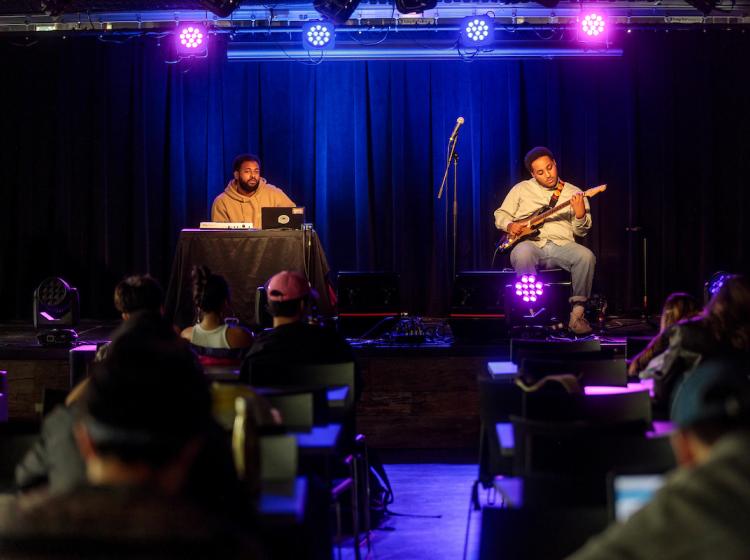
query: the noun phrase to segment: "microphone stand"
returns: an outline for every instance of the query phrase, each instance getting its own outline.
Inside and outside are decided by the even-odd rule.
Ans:
[[[453,221],[452,226],[453,238],[451,282],[454,280],[456,272],[457,238],[458,202],[457,201],[457,175],[458,155],[456,148],[458,137],[458,130],[455,135],[449,138],[448,153],[445,170],[437,198],[441,199],[446,184],[449,171],[451,167],[451,162],[453,165],[453,208],[452,215]],[[447,213],[447,205],[446,207],[446,215]]]

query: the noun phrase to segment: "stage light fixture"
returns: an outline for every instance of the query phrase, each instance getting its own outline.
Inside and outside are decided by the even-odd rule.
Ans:
[[[704,287],[704,299],[707,301],[717,293],[728,279],[736,275],[723,271],[716,271],[706,283]]]
[[[479,16],[470,16],[463,19],[462,21],[460,41],[465,46],[474,47],[485,46],[494,42],[494,19],[485,15]]]
[[[584,17],[581,22],[581,31],[588,37],[595,38],[604,33],[606,23],[602,15],[592,12]]]
[[[208,34],[205,26],[198,24],[184,24],[178,30],[176,36],[176,43],[178,55],[183,58],[188,57],[203,57],[207,55],[208,47]]]
[[[436,8],[437,0],[395,0],[395,6],[399,13],[406,14],[419,13]]]
[[[302,31],[302,39],[304,48],[311,50],[325,50],[332,49],[335,44],[335,26],[329,22],[321,21],[311,21],[303,24]]]
[[[516,296],[522,299],[526,303],[535,303],[544,294],[543,283],[537,279],[534,275],[523,275],[514,285]]]
[[[34,314],[33,321],[35,329],[41,326],[73,326],[77,324],[79,319],[79,297],[77,289],[70,286],[63,278],[51,277],[42,281],[34,292],[33,306]]]
[[[349,19],[357,7],[360,0],[314,0],[313,5],[316,11],[329,20],[337,24],[343,24]]]

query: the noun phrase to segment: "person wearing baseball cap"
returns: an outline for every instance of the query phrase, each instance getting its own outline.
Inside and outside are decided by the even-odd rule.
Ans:
[[[676,390],[671,417],[677,429],[670,438],[679,467],[648,504],[621,525],[612,526],[571,557],[576,560],[593,559],[638,559],[666,558],[675,559],[718,558],[729,560],[750,558],[750,427],[750,371],[745,361],[723,358],[704,361],[688,375]]]
[[[312,298],[317,298],[317,293],[311,288],[306,276],[296,271],[284,270],[271,277],[266,284],[267,308],[273,319],[273,328],[266,331],[257,337],[242,365],[240,379],[244,383],[252,383],[252,368],[264,367],[355,362],[353,352],[347,341],[333,329],[309,323],[307,311]],[[357,394],[362,383],[358,383]]]

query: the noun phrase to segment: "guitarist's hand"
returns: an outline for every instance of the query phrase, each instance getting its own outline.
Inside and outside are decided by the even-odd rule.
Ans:
[[[576,218],[580,219],[584,217],[586,213],[586,210],[584,200],[584,193],[578,192],[572,196],[570,200],[570,204],[575,213]]]
[[[515,223],[510,223],[508,227],[508,233],[514,236],[517,236],[523,229],[523,224],[514,222]]]

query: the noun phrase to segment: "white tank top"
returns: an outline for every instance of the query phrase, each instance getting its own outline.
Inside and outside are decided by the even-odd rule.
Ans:
[[[227,337],[227,333],[228,325],[225,324],[215,329],[209,330],[204,329],[198,324],[194,324],[190,342],[197,346],[209,348],[218,348],[229,349],[230,347]]]

